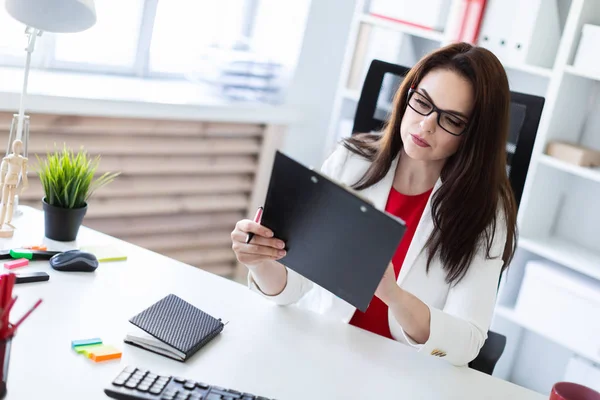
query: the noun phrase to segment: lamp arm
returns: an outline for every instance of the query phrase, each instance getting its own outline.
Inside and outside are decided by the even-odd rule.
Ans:
[[[19,109],[17,130],[16,139],[22,140],[22,136],[24,113],[24,100],[27,93],[28,79],[29,71],[30,67],[31,55],[34,50],[37,37],[41,35],[42,31],[36,28],[30,27],[26,27],[26,33],[28,36],[28,44],[25,49],[27,53],[25,65],[23,85],[21,95]]]

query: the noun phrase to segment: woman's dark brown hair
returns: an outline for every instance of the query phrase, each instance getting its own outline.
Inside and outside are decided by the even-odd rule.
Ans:
[[[457,152],[446,161],[441,173],[442,185],[434,194],[431,200],[433,221],[436,226],[427,242],[428,254],[427,271],[434,256],[439,253],[448,283],[455,284],[463,278],[480,245],[484,245],[489,259],[497,222],[507,226],[507,235],[502,257],[504,270],[509,264],[514,254],[517,233],[516,220],[516,204],[506,171],[506,155],[505,148],[508,137],[510,92],[507,77],[502,65],[490,51],[464,43],[455,43],[436,50],[424,57],[409,71],[395,95],[393,111],[381,134],[357,134],[342,142],[346,148],[370,160],[371,165],[362,178],[352,186],[359,191],[380,181],[390,169],[393,160],[403,147],[400,130],[401,124],[406,108],[409,88],[416,87],[426,74],[435,69],[444,69],[454,71],[470,82],[474,93],[474,109]],[[499,206],[505,217],[497,221]]]

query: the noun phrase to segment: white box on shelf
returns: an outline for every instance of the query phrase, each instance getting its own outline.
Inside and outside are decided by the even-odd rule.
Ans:
[[[583,26],[580,40],[574,60],[573,66],[579,70],[600,74],[600,55],[598,52],[598,43],[600,43],[600,26],[585,24]]]
[[[421,0],[417,1],[411,0],[371,0],[368,12],[371,14],[384,17],[393,20],[407,23],[435,30],[444,31],[450,10],[451,0]]]
[[[529,327],[560,344],[574,350],[578,353],[593,360],[600,360],[600,281],[585,277],[569,269],[557,266],[541,261],[531,261],[526,264],[525,273],[515,308],[515,312]]]
[[[490,50],[504,63],[512,65],[530,65],[547,68],[553,68],[560,40],[560,21],[556,0],[488,0],[482,22],[478,41],[479,45]]]
[[[582,358],[577,356],[573,356],[568,363],[563,380],[580,384],[600,392],[600,365],[597,365]]]

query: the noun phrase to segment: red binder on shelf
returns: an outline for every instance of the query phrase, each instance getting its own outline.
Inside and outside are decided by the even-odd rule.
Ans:
[[[461,19],[458,26],[456,41],[464,41],[472,44],[476,44],[478,39],[479,34],[487,0],[461,0],[461,9],[458,15],[461,15]]]

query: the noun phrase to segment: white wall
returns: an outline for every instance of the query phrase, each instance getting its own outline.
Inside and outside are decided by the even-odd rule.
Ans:
[[[326,143],[330,119],[335,95],[355,7],[356,0],[312,0],[307,20],[305,35],[294,78],[289,89],[286,105],[297,108],[301,115],[301,122],[294,125],[289,130],[282,150],[300,162],[310,166],[319,167],[323,160],[323,149]]]

